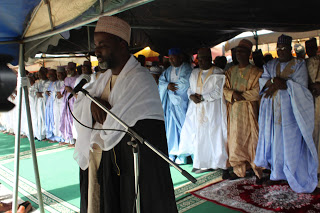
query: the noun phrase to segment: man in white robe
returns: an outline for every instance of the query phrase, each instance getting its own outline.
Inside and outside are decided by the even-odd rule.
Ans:
[[[100,64],[106,62],[108,70],[99,77],[97,81],[87,87],[88,92],[95,97],[107,108],[142,135],[163,152],[167,154],[167,146],[165,135],[163,112],[156,84],[152,77],[129,52],[130,33],[131,29],[129,24],[114,16],[104,16],[99,19],[95,30],[94,39],[96,48],[95,52]],[[131,212],[134,208],[135,198],[134,173],[132,149],[127,143],[131,139],[122,132],[106,130],[92,130],[75,123],[78,134],[74,157],[80,167],[80,180],[81,202],[80,209],[81,213],[90,212],[99,212],[103,213],[118,212]],[[177,213],[173,187],[168,164],[144,145],[139,145],[139,191],[141,195],[141,212],[166,213]],[[103,129],[124,129],[121,125],[80,92],[74,106],[74,116],[87,126]]]
[[[46,101],[46,97],[44,93],[49,85],[50,82],[48,80],[46,75],[47,73],[47,68],[41,67],[38,73],[39,77],[39,81],[35,83],[36,104],[37,114],[37,129],[35,129],[34,134],[35,132],[35,136],[38,140],[42,140],[46,138],[45,121],[45,111]]]
[[[86,83],[83,87],[84,89],[86,88],[92,83],[96,80],[96,77],[93,73],[92,75],[92,71],[91,62],[89,61],[84,61],[82,67],[81,66],[82,72],[82,73],[76,80],[74,85],[76,86],[84,77],[85,76],[90,76],[90,82]],[[75,126],[75,121],[74,120],[72,128],[72,133],[74,141],[76,141],[77,136],[77,132]],[[75,99],[77,96],[78,95],[75,95]]]
[[[30,87],[28,88],[29,92],[29,97],[30,109],[32,124],[34,137],[35,137],[35,133],[37,129],[37,118],[36,101],[36,90],[35,85],[36,87],[36,81],[35,77],[33,73],[29,73],[28,78],[30,83]]]
[[[61,92],[64,88],[65,87],[64,82],[65,77],[66,79],[66,74],[65,67],[61,66],[58,66],[57,69],[57,77],[58,81],[56,82],[54,90],[54,94],[53,94],[55,98],[54,101],[54,129],[53,131],[55,136],[59,137],[59,142],[64,142],[60,128],[61,123],[60,120],[62,111],[63,103],[63,96]]]
[[[227,132],[226,107],[223,95],[223,88],[225,81],[224,71],[212,64],[211,50],[208,48],[201,48],[198,52],[199,69],[194,69],[191,74],[189,82],[190,82],[190,87],[188,91],[188,97],[190,99],[185,122],[182,128],[179,149],[180,154],[194,155],[193,164],[194,171],[197,173],[208,171],[208,169],[216,169],[220,168],[225,170],[228,158],[226,146],[227,138]]]

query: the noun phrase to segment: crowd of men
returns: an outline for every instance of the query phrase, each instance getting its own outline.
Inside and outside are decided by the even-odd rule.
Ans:
[[[87,87],[89,92],[114,113],[153,142],[176,163],[184,164],[193,159],[193,172],[199,173],[219,169],[223,169],[223,179],[236,179],[241,177],[256,175],[256,184],[271,183],[281,180],[287,181],[291,188],[298,193],[312,193],[318,185],[318,156],[320,136],[320,58],[317,54],[318,49],[316,39],[312,38],[306,42],[307,59],[292,56],[292,38],[283,34],[277,40],[277,50],[278,58],[274,59],[268,55],[264,57],[259,50],[252,53],[252,43],[244,38],[236,48],[232,49],[233,62],[226,64],[225,57],[217,57],[213,62],[210,48],[199,48],[197,56],[197,65],[193,66],[180,48],[173,48],[168,51],[170,65],[162,73],[162,68],[155,64],[147,70],[144,66],[149,65],[129,55],[128,46],[130,42],[130,26],[121,19],[114,17],[101,17],[98,22],[95,32],[96,55],[102,72],[93,74],[89,60],[84,62],[81,75],[76,70],[76,64],[71,62],[65,67],[58,67],[57,70],[41,68],[38,74],[39,79],[35,79],[33,74],[28,75],[30,82],[30,103],[35,137],[40,140],[47,139],[73,145],[77,138],[74,158],[80,166],[81,208],[82,212],[103,212],[103,210],[117,212],[122,208],[129,208],[134,199],[134,192],[131,160],[126,154],[130,155],[130,147],[125,143],[131,139],[120,132],[101,131],[85,128],[74,122],[67,105],[68,97],[75,85],[86,75],[92,75],[91,80]],[[164,191],[161,195],[144,196],[142,203],[146,209],[156,209],[148,205],[149,201],[161,212],[176,212],[168,165],[142,146],[141,151],[141,194],[152,194],[151,191]],[[69,99],[70,109],[82,123],[97,129],[120,129],[122,127],[96,105],[80,94]],[[156,204],[152,200],[162,200],[166,205],[160,202]],[[150,172],[151,167],[162,170]],[[128,187],[119,190],[122,183]],[[113,194],[118,196],[119,200],[114,200]],[[163,144],[166,136],[167,143]],[[120,24],[121,31],[117,30]],[[253,61],[249,60],[252,54]]]
[[[211,52],[209,48],[201,48],[198,52],[198,68],[192,70],[191,66],[184,61],[179,49],[174,48],[169,51],[171,66],[162,73],[159,79],[159,91],[164,111],[169,154],[170,158],[179,164],[186,163],[189,155],[193,160],[193,172],[198,173],[219,169],[223,169],[223,179],[236,179],[242,177],[255,175],[257,184],[271,184],[278,181],[287,181],[291,188],[298,193],[312,193],[318,185],[318,151],[320,136],[319,121],[320,63],[316,39],[312,38],[306,42],[307,59],[292,56],[292,38],[286,35],[282,35],[278,38],[277,45],[278,58],[263,57],[261,51],[256,51],[252,55],[252,43],[244,38],[233,51],[233,64],[224,70],[212,63]],[[253,63],[249,60],[253,55]]]
[[[42,66],[37,73],[28,73],[29,85],[29,98],[34,137],[38,140],[47,140],[51,142],[58,142],[62,145],[67,144],[72,147],[74,146],[76,140],[77,134],[73,124],[73,118],[71,113],[76,96],[68,100],[68,97],[71,93],[74,86],[78,84],[81,79],[86,75],[90,76],[91,81],[90,83],[94,82],[98,75],[98,72],[93,74],[91,63],[90,61],[84,61],[83,64],[77,67],[75,62],[70,62],[65,66],[58,66],[57,69],[49,69]],[[16,111],[12,110],[11,112],[2,114],[1,119],[1,123],[8,133],[13,133],[16,128],[16,119],[11,119],[16,117]],[[25,136],[29,136],[26,111],[24,104],[22,105],[21,134]],[[11,101],[15,103],[16,101],[16,92],[10,96]],[[70,110],[69,109],[67,103],[69,104]]]

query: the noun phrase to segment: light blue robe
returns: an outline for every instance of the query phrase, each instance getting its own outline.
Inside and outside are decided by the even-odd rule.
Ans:
[[[255,164],[258,166],[271,169],[270,180],[287,180],[291,188],[298,193],[312,193],[316,187],[318,182],[317,177],[318,160],[316,148],[312,137],[314,125],[314,109],[313,98],[307,87],[308,85],[308,74],[305,61],[303,60],[294,59],[296,63],[292,68],[295,71],[287,78],[287,90],[279,90],[272,100],[272,98],[267,99],[263,96],[261,101],[259,119],[259,139],[256,152]],[[277,58],[264,65],[264,72],[259,81],[261,94],[266,83],[270,79],[276,77],[276,67],[279,62]],[[279,64],[281,73],[285,67],[289,62]]]
[[[169,155],[171,159],[178,154],[179,149],[180,135],[183,124],[184,123],[189,100],[188,98],[187,91],[189,87],[189,80],[192,70],[191,65],[184,63],[180,66],[181,68],[179,78],[177,82],[174,82],[178,85],[178,89],[174,92],[167,89],[168,85],[171,81],[171,73],[174,67],[170,66],[167,70],[165,70],[162,74],[159,79],[159,91],[163,109],[164,109],[165,120],[166,134],[167,138]],[[184,161],[181,158],[180,161]],[[179,163],[184,163],[182,162],[176,162]],[[178,70],[176,67],[176,71]]]
[[[48,85],[47,91],[50,91],[51,93],[49,97],[47,94],[45,94],[47,101],[46,100],[45,116],[46,137],[48,139],[53,141],[57,141],[60,142],[64,140],[61,137],[57,136],[54,135],[55,129],[54,109],[55,97],[55,84],[59,81],[54,81],[56,82],[50,82],[49,87]]]

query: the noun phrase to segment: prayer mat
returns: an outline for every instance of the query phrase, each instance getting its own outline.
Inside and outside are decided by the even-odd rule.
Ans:
[[[243,178],[235,180],[226,180],[206,186],[200,189],[190,192],[193,195],[199,198],[236,210],[243,212],[257,212],[261,213],[266,212],[305,213],[309,213],[320,212],[320,193],[312,194],[295,193],[285,181],[274,185],[255,185],[255,177]]]

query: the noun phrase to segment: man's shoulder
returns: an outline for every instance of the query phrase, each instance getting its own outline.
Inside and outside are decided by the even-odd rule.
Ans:
[[[201,69],[199,68],[194,68],[192,71],[192,75],[199,73]]]
[[[299,64],[307,62],[304,60],[306,59],[303,59],[295,57],[295,58],[292,59],[295,60],[296,63]]]
[[[263,71],[264,70],[254,65],[253,64],[251,70],[256,73],[262,73]]]
[[[223,74],[226,72],[224,70],[216,66],[213,66],[213,74]]]

